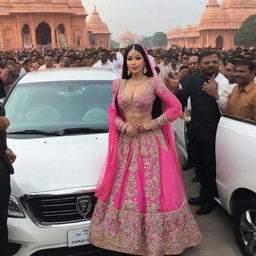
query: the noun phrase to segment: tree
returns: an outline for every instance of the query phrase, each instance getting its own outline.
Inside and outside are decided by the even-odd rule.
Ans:
[[[154,47],[166,46],[167,44],[167,37],[165,33],[161,32],[157,32],[153,35],[152,42]]]
[[[119,48],[120,47],[120,43],[117,42],[113,40],[111,40],[111,48]]]
[[[155,32],[153,36],[144,38],[140,43],[146,47],[150,47],[149,48],[153,47],[157,47],[166,46],[167,44],[167,37],[165,33],[161,32]]]
[[[254,46],[256,45],[256,15],[252,15],[246,19],[242,24],[240,28],[237,32],[235,36],[235,44],[247,47]]]
[[[148,37],[144,38],[141,42],[140,40],[140,44],[144,45],[146,47],[152,47],[153,46],[152,41],[152,37]]]

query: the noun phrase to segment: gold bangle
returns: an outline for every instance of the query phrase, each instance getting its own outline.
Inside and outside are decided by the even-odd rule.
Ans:
[[[126,134],[126,132],[128,125],[127,125],[124,130],[124,134]]]
[[[127,123],[123,125],[125,126],[122,127],[122,133],[125,133],[127,128],[129,124]]]

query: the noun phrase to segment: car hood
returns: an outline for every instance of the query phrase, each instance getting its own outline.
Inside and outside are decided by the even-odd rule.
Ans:
[[[27,139],[8,139],[8,147],[12,149],[17,156],[14,166],[15,172],[11,178],[12,194],[18,197],[25,194],[52,191],[82,187],[90,187],[96,185],[105,160],[107,149],[107,134],[85,135],[77,135],[57,137],[47,137]]]

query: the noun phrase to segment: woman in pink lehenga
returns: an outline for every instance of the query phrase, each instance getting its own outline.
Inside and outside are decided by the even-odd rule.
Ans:
[[[188,247],[199,245],[201,234],[188,205],[183,186],[175,145],[173,133],[170,122],[182,116],[181,106],[178,100],[166,87],[160,79],[154,76],[154,70],[151,66],[146,50],[141,46],[136,44],[128,47],[124,56],[123,79],[115,80],[113,84],[113,99],[109,111],[109,143],[107,160],[96,191],[98,199],[91,222],[89,239],[92,244],[102,248],[130,254],[154,256],[179,254]]]

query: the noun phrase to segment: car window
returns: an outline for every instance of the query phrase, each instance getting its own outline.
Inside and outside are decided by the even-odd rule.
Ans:
[[[46,131],[60,131],[64,129],[80,127],[105,128],[107,129],[108,125],[108,107],[111,101],[112,81],[60,81],[56,82],[30,83],[16,85],[10,96],[9,96],[5,105],[6,110],[6,114],[9,119],[11,124],[7,132],[13,132],[21,130],[29,130],[34,129]]]

